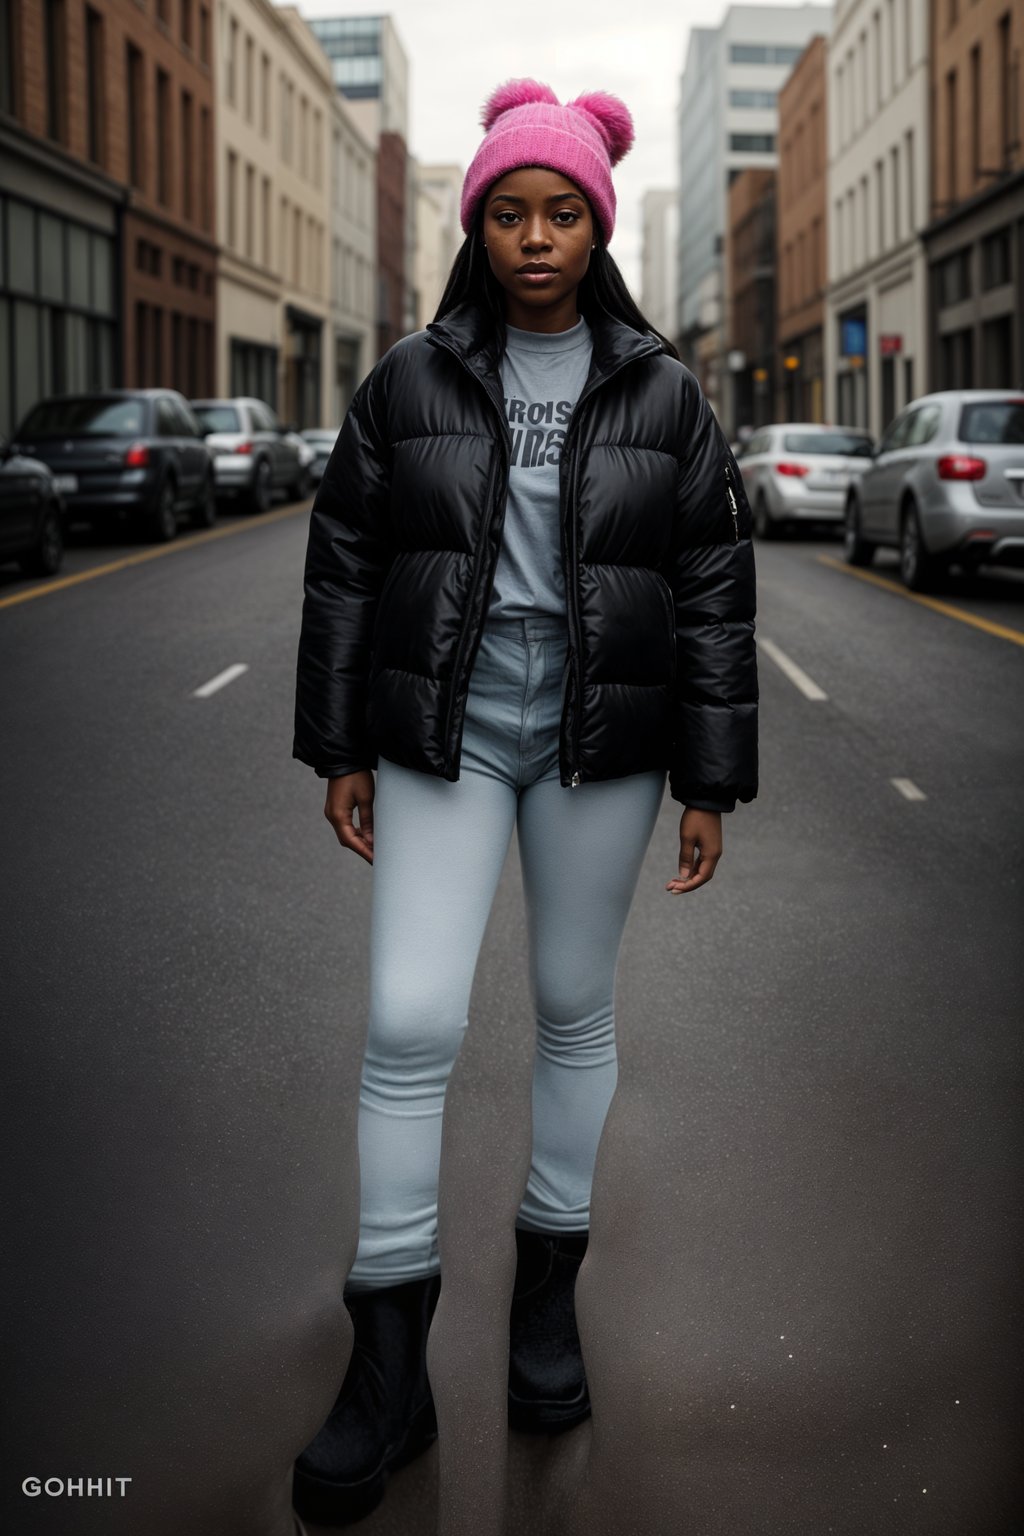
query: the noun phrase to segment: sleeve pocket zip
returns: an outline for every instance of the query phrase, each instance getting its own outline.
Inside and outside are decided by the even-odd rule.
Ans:
[[[733,535],[732,543],[739,543],[738,519],[737,504],[733,489],[731,472],[729,463],[727,458],[724,464],[727,496],[731,514]]]

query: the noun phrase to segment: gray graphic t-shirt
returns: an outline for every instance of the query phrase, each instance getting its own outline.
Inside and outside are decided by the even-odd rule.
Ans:
[[[560,538],[559,461],[569,419],[589,372],[592,349],[591,330],[582,315],[575,326],[563,332],[543,333],[507,326],[507,348],[501,367],[506,412],[512,438],[511,466],[502,543],[488,616],[527,617],[539,614],[565,615],[566,600]]]

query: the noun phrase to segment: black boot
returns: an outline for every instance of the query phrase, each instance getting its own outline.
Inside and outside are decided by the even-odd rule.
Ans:
[[[325,1424],[294,1464],[293,1506],[301,1517],[326,1525],[346,1525],[364,1518],[382,1500],[389,1472],[414,1459],[436,1439],[436,1419],[425,1363],[426,1340],[440,1288],[439,1274],[396,1286],[344,1293],[344,1301],[354,1321],[354,1351],[337,1399]]]
[[[512,1428],[527,1432],[554,1434],[569,1429],[589,1416],[591,1409],[575,1316],[574,1289],[579,1267],[586,1250],[589,1232],[538,1233],[516,1228],[517,1271],[510,1313],[509,1421]]]

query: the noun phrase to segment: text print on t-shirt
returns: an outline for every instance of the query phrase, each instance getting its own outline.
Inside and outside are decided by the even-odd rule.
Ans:
[[[569,401],[537,401],[529,403],[516,397],[505,397],[507,418],[512,431],[511,465],[520,468],[539,468],[545,464],[554,465],[559,463],[566,428],[572,415],[573,403]]]

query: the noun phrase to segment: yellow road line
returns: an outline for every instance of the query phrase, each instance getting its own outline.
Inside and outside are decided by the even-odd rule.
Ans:
[[[978,616],[968,611],[925,595],[912,592],[900,583],[867,570],[852,566],[827,555],[819,554],[816,558],[821,562],[847,575],[855,576],[948,616],[1019,645],[1024,645],[1024,632]]]
[[[86,581],[208,542],[308,512],[308,504],[283,508],[243,521],[213,529],[184,538],[178,538],[158,547],[146,549],[126,557],[76,573],[0,599],[0,609],[8,607],[79,584]]]

